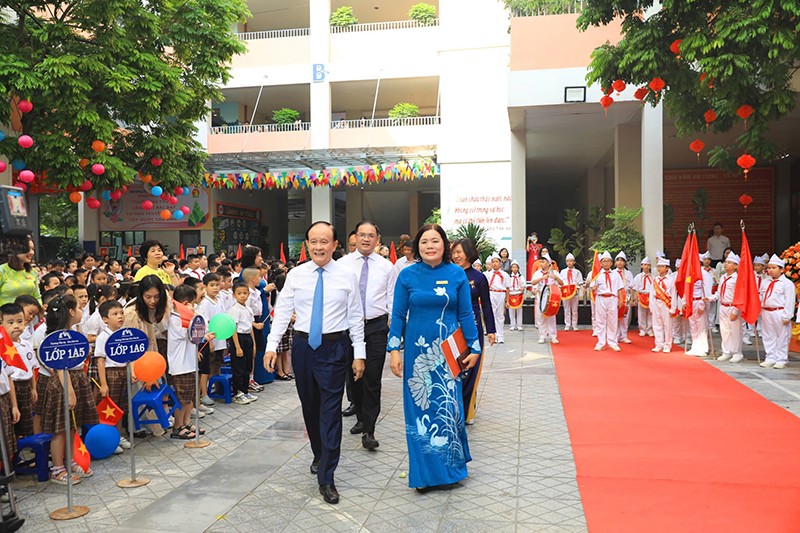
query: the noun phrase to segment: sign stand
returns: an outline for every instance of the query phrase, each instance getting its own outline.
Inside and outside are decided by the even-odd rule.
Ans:
[[[144,486],[150,482],[149,478],[141,477],[137,479],[135,463],[134,428],[134,415],[132,403],[132,383],[131,363],[141,357],[145,352],[149,341],[145,333],[135,328],[122,328],[112,333],[106,343],[106,355],[116,363],[126,363],[126,382],[128,401],[128,430],[131,446],[130,450],[131,478],[119,480],[116,485],[121,488],[134,488]]]
[[[204,439],[200,439],[200,434],[199,415],[200,411],[199,372],[199,360],[195,370],[195,436],[194,440],[185,441],[184,447],[193,449],[204,448],[210,445],[211,441]],[[192,320],[189,326],[189,335],[191,342],[198,346],[204,339],[206,332],[206,326],[205,319],[201,316],[197,315]],[[199,350],[200,352],[205,346]]]
[[[89,343],[85,336],[79,332],[70,330],[61,330],[52,333],[45,338],[40,347],[40,355],[44,365],[55,370],[62,370],[62,381],[64,393],[65,441],[65,465],[67,473],[67,507],[58,509],[49,514],[50,518],[54,520],[67,520],[77,518],[88,514],[90,510],[87,506],[73,505],[73,483],[71,466],[73,457],[71,428],[70,427],[69,386],[70,380],[69,369],[82,364],[89,353]],[[53,374],[53,378],[58,379],[57,374]],[[66,467],[67,463],[71,467]]]

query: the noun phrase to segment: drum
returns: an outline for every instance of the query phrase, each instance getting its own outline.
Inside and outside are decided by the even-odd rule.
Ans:
[[[566,285],[566,284],[560,287],[561,293],[561,300],[568,300],[576,296],[578,292],[577,285],[573,284]]]
[[[521,308],[524,302],[524,293],[520,293],[516,294],[509,294],[508,301],[509,299],[509,308],[513,309],[517,309]]]
[[[638,295],[638,301],[640,306],[644,308],[649,308],[650,297],[650,293],[645,293],[639,292]]]
[[[560,308],[561,302],[561,291],[558,285],[551,285],[547,284],[542,291],[539,302],[539,311],[546,317],[555,316]]]

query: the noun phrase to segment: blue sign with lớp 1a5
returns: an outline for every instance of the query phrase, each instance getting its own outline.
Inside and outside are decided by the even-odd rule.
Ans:
[[[48,335],[42,342],[39,349],[39,354],[41,361],[46,367],[57,370],[71,369],[83,364],[89,354],[89,343],[86,337],[82,333],[71,330],[59,330]]]
[[[115,362],[121,364],[133,362],[140,358],[147,350],[149,342],[146,334],[142,331],[136,328],[121,328],[111,334],[106,342],[105,348],[106,356]]]

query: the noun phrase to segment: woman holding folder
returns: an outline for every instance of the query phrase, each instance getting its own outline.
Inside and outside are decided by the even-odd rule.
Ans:
[[[427,224],[420,229],[414,239],[414,257],[419,261],[400,271],[396,284],[387,351],[390,351],[392,372],[403,379],[404,408],[409,459],[409,486],[421,492],[449,486],[467,477],[466,463],[471,460],[466,433],[460,369],[471,369],[478,361],[481,349],[472,308],[469,282],[462,268],[450,262],[450,246],[445,232],[438,224]],[[466,354],[462,358],[449,347],[459,345]],[[402,337],[406,339],[404,354],[399,351]]]

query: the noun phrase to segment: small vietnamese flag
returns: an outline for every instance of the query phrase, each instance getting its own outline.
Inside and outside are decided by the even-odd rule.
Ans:
[[[242,256],[242,248],[241,243],[239,243],[235,259],[238,260],[240,260]]]
[[[84,472],[88,472],[91,462],[91,457],[88,450],[77,431],[76,430],[73,445],[73,461],[82,468]]]
[[[110,396],[105,396],[97,405],[98,416],[101,424],[111,425],[114,426],[122,418],[124,411],[112,400]]]
[[[283,242],[281,242],[280,247],[280,261],[285,264],[286,263],[286,259],[284,251],[284,246]]]
[[[599,258],[599,252],[595,250],[593,261],[591,273],[589,283],[591,283],[598,276],[602,269]],[[590,296],[593,302],[595,299],[595,292],[590,290]]]
[[[394,241],[391,241],[390,248],[389,258],[392,263],[395,264],[397,260],[397,256]]]
[[[301,250],[299,260],[299,262],[303,262],[307,261],[307,258],[304,243],[304,241],[301,245]]]
[[[185,254],[184,245],[182,244],[180,244],[179,251],[179,260],[183,260],[186,259]]]
[[[133,246],[129,244],[127,256],[130,257],[134,256],[133,255]]]
[[[0,325],[0,359],[10,367],[15,367],[25,371],[29,370],[26,365],[6,330]]]

